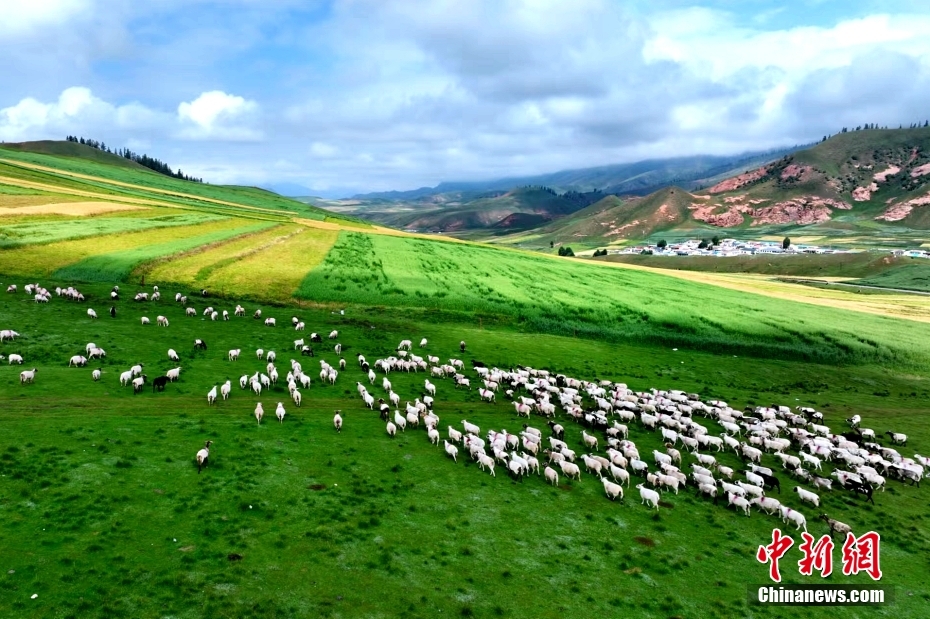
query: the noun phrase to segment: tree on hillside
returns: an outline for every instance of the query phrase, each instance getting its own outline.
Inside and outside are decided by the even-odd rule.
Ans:
[[[791,242],[790,238],[786,236],[783,240],[782,245],[783,249],[787,250],[790,246]]]
[[[698,245],[698,249],[706,249],[708,246],[708,242],[706,239],[702,239]]]
[[[668,245],[666,239],[662,239],[658,241],[657,246],[660,249],[665,249]]]
[[[558,253],[561,256],[572,257],[575,255],[574,254],[573,250],[569,247],[562,247],[560,246]]]
[[[720,241],[719,237],[715,235],[712,239],[712,243],[715,247],[716,246],[720,244]]]
[[[553,248],[554,246],[554,241],[550,241],[550,248]]]

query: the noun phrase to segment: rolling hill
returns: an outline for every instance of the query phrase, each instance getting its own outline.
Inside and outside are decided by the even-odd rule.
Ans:
[[[753,236],[791,234],[850,241],[866,238],[892,243],[921,241],[930,227],[930,161],[930,128],[897,129],[867,129],[837,134],[811,148],[783,156],[777,160],[723,179],[702,191],[678,189],[673,199],[671,190],[663,189],[644,198],[630,197],[605,199],[562,220],[501,240],[531,247],[568,242],[591,246],[651,238],[660,232],[673,238],[687,236]]]

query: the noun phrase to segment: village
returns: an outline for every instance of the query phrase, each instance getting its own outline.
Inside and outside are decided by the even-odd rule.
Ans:
[[[693,239],[681,242],[669,243],[660,240],[655,244],[645,244],[616,249],[606,249],[607,255],[619,255],[642,254],[673,257],[684,256],[698,256],[729,257],[755,255],[843,254],[858,253],[869,250],[858,248],[836,248],[807,244],[796,244],[789,242],[728,239],[721,239],[716,244],[710,241]],[[923,249],[895,249],[890,252],[896,256],[918,258],[930,258],[930,252]]]

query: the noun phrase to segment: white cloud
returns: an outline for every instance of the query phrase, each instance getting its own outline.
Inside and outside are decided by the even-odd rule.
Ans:
[[[180,103],[177,110],[178,118],[183,126],[178,136],[188,139],[214,139],[240,141],[259,140],[262,133],[248,126],[258,109],[258,104],[242,97],[215,90],[203,93],[193,101]]]
[[[31,33],[38,29],[46,27],[65,23],[82,14],[86,14],[91,9],[93,4],[92,0],[0,0],[0,36],[19,36]]]

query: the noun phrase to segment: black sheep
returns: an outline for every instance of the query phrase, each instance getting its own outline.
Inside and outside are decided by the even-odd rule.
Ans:
[[[780,483],[778,479],[774,476],[759,472],[757,475],[763,479],[763,487],[777,488],[779,495],[780,493]]]
[[[109,313],[112,318],[115,318],[116,316],[116,310],[115,306],[111,306],[109,310]]]
[[[154,379],[153,384],[153,394],[156,390],[159,391],[164,391],[164,389],[169,380],[167,376],[161,376]]]

